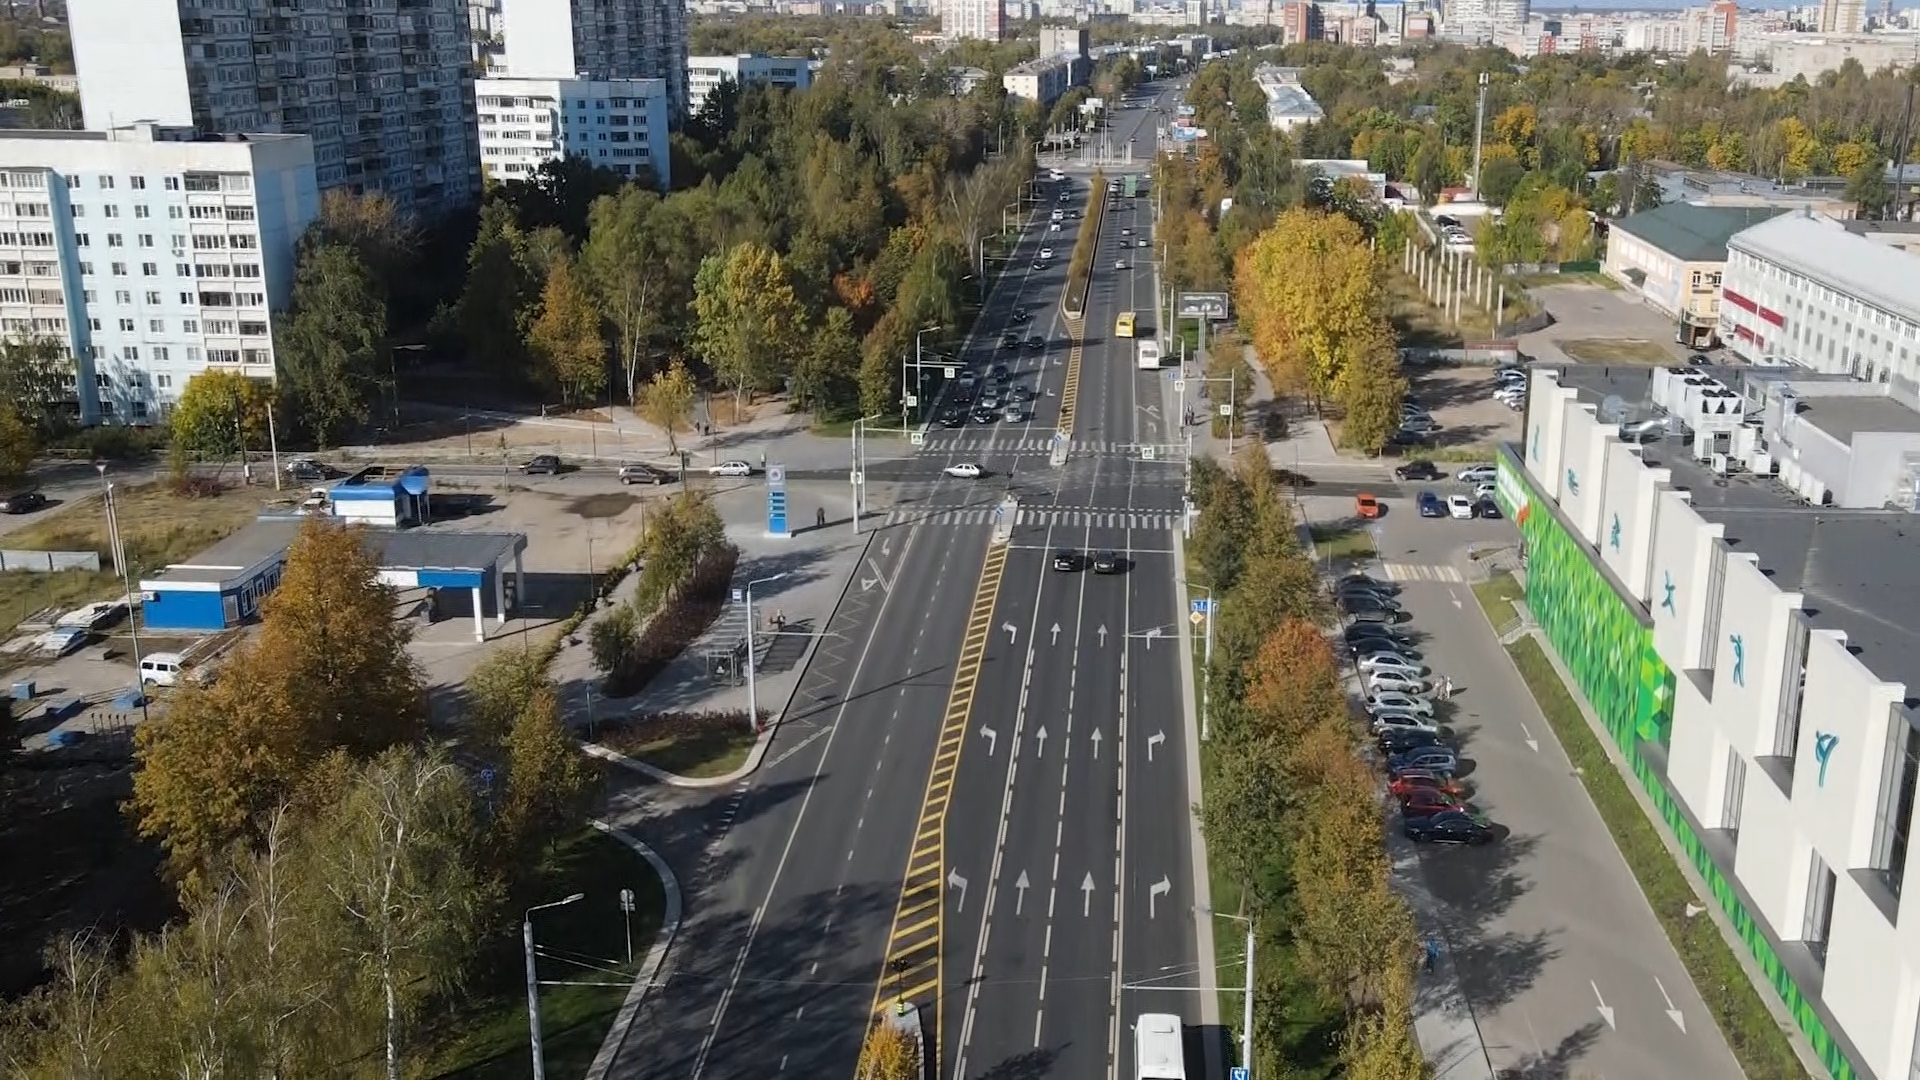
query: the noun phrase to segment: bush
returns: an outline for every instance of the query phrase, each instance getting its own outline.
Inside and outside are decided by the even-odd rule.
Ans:
[[[636,642],[637,617],[632,606],[622,604],[592,626],[588,636],[592,662],[603,673],[610,672],[620,663],[622,658],[632,653]]]
[[[56,440],[51,449],[83,453],[93,460],[124,461],[144,460],[168,443],[165,427],[144,428],[119,425],[101,425],[76,430],[66,437]]]
[[[691,575],[678,587],[671,589],[662,607],[648,620],[631,647],[607,669],[605,691],[609,697],[626,697],[638,692],[676,657],[693,643],[718,616],[727,599],[738,552],[733,546],[724,544],[708,550],[696,564]]]

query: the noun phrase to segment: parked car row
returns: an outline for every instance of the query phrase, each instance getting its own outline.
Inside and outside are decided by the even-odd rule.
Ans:
[[[1496,838],[1491,822],[1469,800],[1469,787],[1460,779],[1461,757],[1435,716],[1436,678],[1409,634],[1391,625],[1405,620],[1397,584],[1362,574],[1349,574],[1334,585],[1341,608],[1355,619],[1344,630],[1343,639],[1362,681],[1370,729],[1386,769],[1388,791],[1397,804],[1404,834],[1416,842],[1478,845]],[[1394,617],[1383,621],[1360,618],[1360,613],[1390,612]]]

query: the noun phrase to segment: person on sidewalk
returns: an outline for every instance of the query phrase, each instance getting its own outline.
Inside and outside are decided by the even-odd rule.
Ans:
[[[824,528],[827,523],[826,513],[823,507],[818,507],[816,514],[816,528]]]
[[[1425,936],[1423,941],[1424,961],[1424,970],[1428,973],[1434,972],[1440,955],[1440,946],[1437,936],[1429,931]]]

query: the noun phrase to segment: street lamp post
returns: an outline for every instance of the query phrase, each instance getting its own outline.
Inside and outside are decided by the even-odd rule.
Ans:
[[[105,480],[106,462],[96,462],[95,467],[102,480],[109,552],[123,583],[123,598],[128,607],[128,627],[132,646],[135,675],[134,687],[140,703],[143,721],[151,719],[141,672],[142,658],[138,626],[141,613],[137,608],[139,603],[131,586],[131,577],[118,524],[113,484]]]
[[[881,414],[876,413],[856,420],[852,435],[850,477],[853,504],[852,521],[853,532],[857,536],[860,532],[860,519],[864,511],[865,464],[864,454],[865,424],[879,418]]]
[[[586,894],[577,892],[563,899],[527,908],[523,919],[523,943],[525,958],[526,981],[533,1080],[545,1080],[538,996],[538,983],[531,915],[537,911],[568,905],[583,900]]]
[[[940,323],[916,330],[914,356],[912,363],[914,378],[912,393],[908,391],[906,375],[907,362],[903,356],[901,411],[901,428],[906,429],[909,425],[907,412],[909,399],[913,398],[916,402],[920,388],[923,351],[922,344],[924,334],[942,329]]]
[[[1204,742],[1208,740],[1210,731],[1210,698],[1208,672],[1210,672],[1214,622],[1216,614],[1213,589],[1208,586],[1181,581],[1188,590],[1200,590],[1205,592],[1207,608],[1205,622],[1203,657],[1203,670],[1201,678],[1201,724],[1200,739]]]
[[[1241,922],[1246,926],[1245,953],[1245,985],[1243,995],[1243,1025],[1241,1039],[1242,1066],[1247,1070],[1247,1075],[1251,1078],[1253,1066],[1252,1058],[1254,965],[1255,941],[1254,924],[1248,917],[1207,909],[1208,914]]]
[[[753,614],[753,590],[755,586],[769,583],[786,578],[790,574],[783,572],[764,578],[750,581],[745,588],[746,615],[748,624],[747,647],[747,691],[750,721],[756,732],[761,729],[757,710],[756,687],[756,661],[754,644],[755,624]]]
[[[1190,377],[1190,381],[1195,381],[1204,384],[1225,381],[1229,383],[1228,422],[1228,458],[1232,459],[1235,443],[1235,438],[1237,395],[1237,370],[1230,370],[1229,375],[1216,377],[1196,376]]]

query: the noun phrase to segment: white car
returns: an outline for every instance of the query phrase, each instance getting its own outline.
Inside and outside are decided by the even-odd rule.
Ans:
[[[1439,727],[1429,719],[1416,716],[1410,713],[1395,711],[1374,717],[1371,724],[1372,730],[1377,734],[1392,730],[1438,733]]]
[[[1422,683],[1427,672],[1425,667],[1417,664],[1395,665],[1381,665],[1364,671],[1370,677],[1377,676],[1381,678],[1393,677],[1403,679],[1416,684]]]
[[[1127,269],[1127,263],[1123,260],[1117,260],[1114,265],[1114,269],[1117,271],[1123,271]]]
[[[1368,694],[1364,703],[1369,713],[1377,713],[1383,710],[1393,710],[1430,718],[1433,714],[1433,706],[1430,700],[1405,692],[1394,690],[1383,690]]]
[[[957,463],[944,467],[943,472],[948,476],[965,479],[978,479],[982,474],[982,470],[979,465],[972,463]]]
[[[1058,232],[1062,231],[1062,226],[1060,222],[1055,222],[1050,225],[1049,232]]]
[[[1411,694],[1423,692],[1428,688],[1425,680],[1417,676],[1411,677],[1397,673],[1371,672],[1364,675],[1367,690],[1371,693],[1379,693],[1391,691]]]
[[[1049,247],[1043,247],[1039,253],[1039,257],[1044,260],[1053,259],[1053,250]]]
[[[1388,671],[1404,673],[1415,677],[1426,674],[1426,668],[1417,662],[1392,652],[1382,652],[1368,655],[1361,658],[1358,664],[1359,669],[1363,672]]]
[[[1469,520],[1474,517],[1473,500],[1466,496],[1456,494],[1447,496],[1446,505],[1449,516],[1454,519],[1461,520]]]
[[[1477,501],[1481,499],[1496,497],[1497,485],[1493,483],[1483,483],[1476,485],[1472,497]]]
[[[723,462],[710,466],[708,470],[710,475],[724,477],[744,477],[751,476],[754,468],[747,462],[734,460]]]
[[[1482,483],[1494,481],[1497,476],[1497,470],[1495,466],[1489,464],[1471,465],[1455,473],[1455,479],[1467,483]]]

